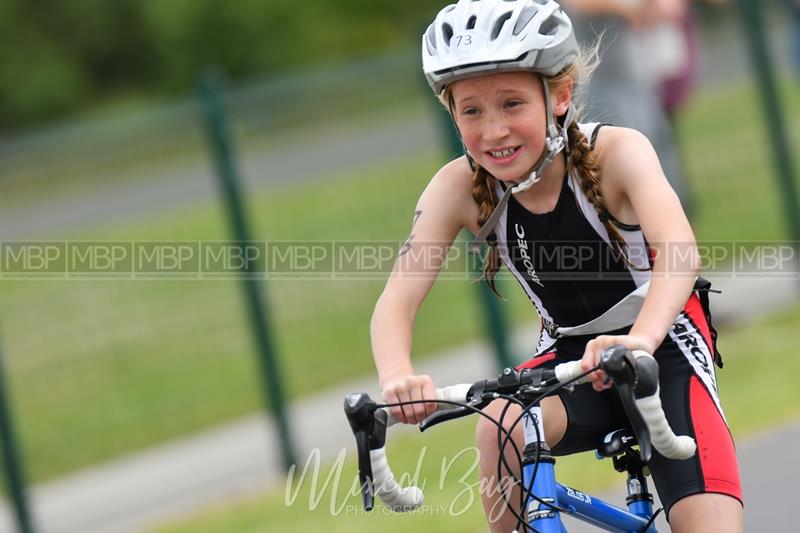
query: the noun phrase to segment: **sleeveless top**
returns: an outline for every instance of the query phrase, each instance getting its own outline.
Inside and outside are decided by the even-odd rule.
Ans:
[[[552,211],[542,214],[534,214],[521,205],[512,195],[507,208],[495,228],[498,250],[504,263],[523,288],[540,315],[543,324],[536,353],[540,354],[556,342],[555,328],[580,325],[598,318],[635,290],[650,281],[651,259],[646,239],[639,227],[622,224],[611,219],[627,244],[630,265],[612,249],[608,234],[595,209],[581,189],[578,177],[567,173],[563,180],[557,204]],[[602,124],[580,124],[580,129],[593,144]],[[498,195],[504,194],[503,186],[498,180],[497,189]]]

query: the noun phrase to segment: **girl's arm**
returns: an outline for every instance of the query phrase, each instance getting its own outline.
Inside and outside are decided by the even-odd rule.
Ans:
[[[474,231],[478,216],[478,208],[471,196],[471,174],[465,159],[461,158],[447,165],[435,175],[421,196],[415,210],[410,235],[399,251],[392,273],[376,305],[371,322],[372,349],[381,388],[386,402],[428,399],[435,398],[435,387],[429,376],[416,376],[411,361],[412,331],[417,313],[444,263],[448,250],[461,228],[468,227]],[[393,409],[393,415],[402,422],[418,423],[434,410],[435,404],[418,405]]]
[[[607,127],[602,129],[597,142],[604,183],[603,188],[612,204],[607,206],[616,217],[627,223],[639,224],[655,254],[650,286],[642,308],[628,335],[622,336],[599,336],[588,344],[584,358],[584,368],[588,369],[594,366],[603,350],[616,344],[623,344],[632,349],[641,349],[653,353],[666,336],[691,294],[699,267],[699,257],[694,235],[678,198],[665,177],[654,149],[645,136],[632,129]],[[599,381],[595,381],[595,388],[603,388]]]

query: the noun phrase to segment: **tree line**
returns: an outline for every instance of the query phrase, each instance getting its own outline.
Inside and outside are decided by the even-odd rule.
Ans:
[[[440,5],[429,0],[405,0],[401,2],[357,0],[1,0],[0,13],[0,129],[6,129],[121,100],[186,92],[193,87],[198,73],[205,65],[219,65],[234,79],[258,73],[274,73],[325,62],[414,41]]]

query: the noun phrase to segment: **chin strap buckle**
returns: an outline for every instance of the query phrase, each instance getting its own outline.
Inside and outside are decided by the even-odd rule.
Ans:
[[[566,143],[565,137],[563,134],[558,136],[555,138],[547,137],[545,140],[545,145],[548,151],[556,154],[562,151],[565,147]]]
[[[546,150],[541,159],[530,173],[528,178],[513,187],[512,192],[515,194],[529,189],[541,179],[540,173],[554,160],[559,153],[565,149],[566,145],[566,133],[564,132],[554,137],[546,136],[545,145]]]

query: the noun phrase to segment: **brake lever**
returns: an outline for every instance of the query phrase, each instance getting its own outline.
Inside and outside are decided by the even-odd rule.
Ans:
[[[601,357],[600,366],[613,380],[624,410],[629,420],[639,446],[641,461],[647,465],[652,456],[652,447],[649,430],[640,412],[635,403],[635,399],[638,392],[639,397],[646,396],[646,392],[656,390],[658,373],[657,363],[654,374],[651,365],[644,361],[640,362],[642,373],[641,377],[638,372],[637,360],[627,348],[621,345],[617,345],[605,351]]]
[[[374,503],[374,488],[372,467],[370,455],[370,450],[379,449],[385,445],[387,422],[387,413],[383,410],[378,410],[377,405],[366,393],[347,394],[344,401],[344,410],[356,440],[359,471],[359,478],[364,507],[368,511],[372,510]]]
[[[460,418],[473,414],[475,411],[466,407],[456,407],[458,408],[437,411],[432,414],[420,422],[418,426],[421,432],[423,432],[433,426],[443,422]]]
[[[624,382],[615,385],[621,400],[623,408],[629,420],[637,442],[639,446],[639,454],[643,464],[648,464],[652,456],[652,447],[649,430],[639,410],[636,406],[634,400],[634,391],[632,386]]]

